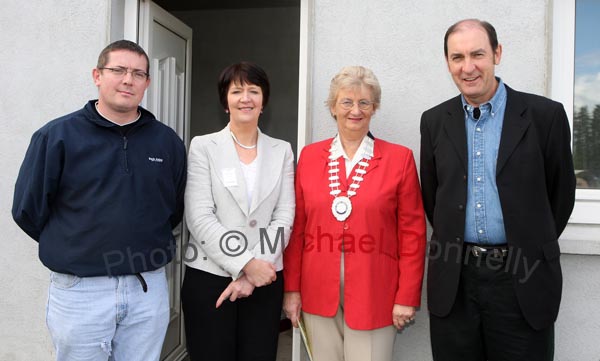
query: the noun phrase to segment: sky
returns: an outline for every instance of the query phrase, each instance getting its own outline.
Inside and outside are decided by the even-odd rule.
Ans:
[[[575,44],[575,71],[574,102],[577,110],[584,105],[588,105],[590,111],[596,104],[600,104],[600,1],[596,0],[576,0],[576,21]]]

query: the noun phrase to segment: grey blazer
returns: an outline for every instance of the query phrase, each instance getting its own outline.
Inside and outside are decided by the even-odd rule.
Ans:
[[[275,264],[277,271],[283,270],[282,253],[289,240],[295,212],[293,153],[289,143],[268,136],[259,130],[257,150],[257,175],[250,205],[248,201],[245,179],[228,125],[220,132],[194,137],[190,145],[188,161],[188,175],[185,196],[185,217],[190,233],[190,240],[185,253],[185,261],[188,266],[220,276],[229,276],[236,279],[247,262],[254,258],[265,260]]]

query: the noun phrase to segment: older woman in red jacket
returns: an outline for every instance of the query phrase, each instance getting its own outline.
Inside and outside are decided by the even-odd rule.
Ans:
[[[418,178],[411,149],[374,138],[369,131],[369,123],[380,103],[381,91],[377,78],[370,70],[360,66],[350,66],[342,69],[332,80],[327,104],[337,124],[338,133],[334,138],[311,144],[303,149],[298,164],[296,178],[296,212],[292,236],[284,255],[284,310],[296,328],[301,312],[306,325],[309,340],[315,361],[355,360],[366,361],[391,360],[396,329],[402,329],[414,320],[416,307],[420,305],[426,237],[426,229]]]

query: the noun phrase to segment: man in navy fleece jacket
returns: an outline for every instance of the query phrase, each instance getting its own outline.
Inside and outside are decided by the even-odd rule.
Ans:
[[[89,101],[82,109],[49,122],[33,135],[16,183],[12,212],[14,220],[30,237],[39,242],[39,254],[41,262],[52,271],[46,321],[55,346],[57,360],[121,360],[158,360],[169,320],[169,300],[165,266],[173,257],[176,246],[172,231],[182,220],[186,169],[185,146],[176,133],[139,105],[150,82],[148,57],[144,50],[133,42],[122,40],[108,45],[101,53],[92,74],[98,90],[98,99]]]

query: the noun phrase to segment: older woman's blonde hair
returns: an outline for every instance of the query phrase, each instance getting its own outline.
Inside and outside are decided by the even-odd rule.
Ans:
[[[371,70],[362,66],[345,66],[331,79],[329,94],[327,101],[325,102],[329,109],[333,108],[335,106],[339,92],[343,89],[350,89],[359,88],[363,86],[370,90],[372,96],[373,108],[374,111],[379,108],[381,97],[381,88],[377,78]]]

